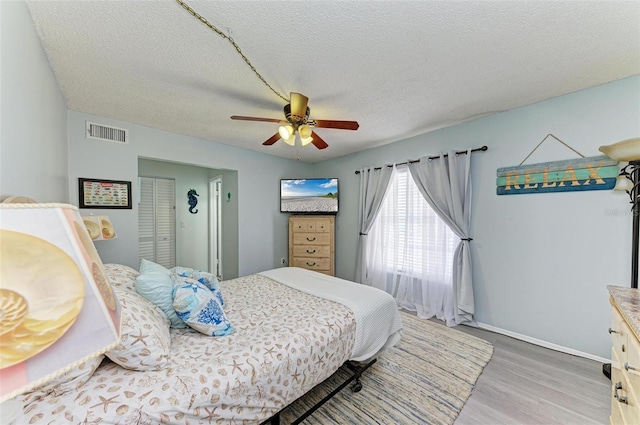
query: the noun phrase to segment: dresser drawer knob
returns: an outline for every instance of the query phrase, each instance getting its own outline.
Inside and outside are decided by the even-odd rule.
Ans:
[[[625,361],[624,366],[625,370],[632,370],[637,371],[638,369],[638,368],[631,366],[627,363]]]
[[[316,237],[311,238],[307,237],[306,236],[306,240],[309,241],[315,241],[316,239]]]
[[[615,384],[614,397],[617,401],[621,403],[628,404],[628,401],[626,396],[619,396],[618,394],[618,390],[622,390],[622,384],[623,383],[619,382]]]
[[[315,262],[310,264],[309,262],[306,262],[307,266],[311,266],[310,267],[317,265],[316,264]]]
[[[615,333],[619,333],[611,328],[608,328],[609,335],[610,334]]]
[[[315,248],[314,250],[311,250],[307,249],[306,252],[310,254],[312,254],[316,252]]]

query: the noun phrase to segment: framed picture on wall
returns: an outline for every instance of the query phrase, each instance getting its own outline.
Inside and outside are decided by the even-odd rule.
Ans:
[[[125,209],[132,209],[131,190],[131,181],[122,181],[98,179],[79,178],[79,208]]]

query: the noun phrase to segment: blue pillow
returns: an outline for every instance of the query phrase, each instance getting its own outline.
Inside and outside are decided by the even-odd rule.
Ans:
[[[178,316],[173,307],[173,298],[172,294],[173,286],[173,282],[170,271],[164,267],[148,260],[142,258],[140,268],[140,273],[136,280],[135,286],[137,293],[159,307],[165,314],[170,321],[170,326],[176,328],[186,328],[187,326]]]
[[[173,267],[170,271],[181,277],[188,277],[201,283],[209,289],[215,294],[224,310],[225,304],[219,285],[219,282],[216,276],[213,274],[199,270],[195,270],[191,268],[181,267]],[[176,283],[175,276],[174,278],[174,286]]]
[[[203,284],[189,277],[179,277],[173,289],[173,306],[179,318],[194,329],[204,334],[214,336],[224,336],[232,334],[235,330],[227,318],[218,299],[212,291]]]

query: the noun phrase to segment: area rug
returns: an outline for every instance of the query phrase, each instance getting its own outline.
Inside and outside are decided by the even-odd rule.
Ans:
[[[361,379],[363,389],[355,394],[348,386],[302,423],[311,425],[356,424],[398,424],[402,425],[425,424],[452,424],[459,414],[483,369],[492,357],[494,347],[488,342],[432,321],[421,319],[409,313],[401,312],[404,327],[401,341],[396,346],[385,352],[371,368],[364,372]],[[342,368],[326,381],[284,410],[281,415],[281,424],[290,424],[349,376],[348,370]]]

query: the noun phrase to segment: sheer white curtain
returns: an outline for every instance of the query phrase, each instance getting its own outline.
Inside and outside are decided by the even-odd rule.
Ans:
[[[416,186],[405,166],[394,167],[394,172],[379,213],[368,232],[365,262],[367,274],[363,282],[387,292],[394,296],[399,307],[412,311],[416,311],[419,317],[428,318],[435,316],[450,325],[455,323],[454,296],[452,278],[454,251],[460,240],[438,216],[428,204]]]
[[[358,228],[359,233],[357,249],[357,260],[355,281],[361,283],[365,283],[368,272],[365,261],[368,245],[366,241],[368,237],[368,233],[374,221],[377,216],[386,193],[393,170],[391,167],[384,166],[379,168],[365,169],[360,170],[360,194],[359,205]]]

